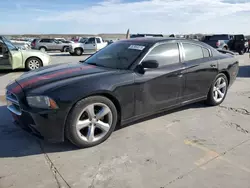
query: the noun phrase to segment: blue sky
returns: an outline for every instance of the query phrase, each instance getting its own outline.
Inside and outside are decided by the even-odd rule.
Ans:
[[[128,27],[132,33],[158,33],[169,34],[173,33],[177,34],[188,33],[237,33],[250,34],[250,0],[5,0],[0,2],[0,34],[14,34],[35,33],[40,34],[58,33],[62,34],[73,33],[84,33],[88,34],[109,33],[126,33]]]

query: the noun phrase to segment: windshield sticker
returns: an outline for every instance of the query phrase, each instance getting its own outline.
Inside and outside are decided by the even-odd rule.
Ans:
[[[129,49],[133,49],[142,51],[145,47],[146,46],[135,45],[131,45],[130,44]]]

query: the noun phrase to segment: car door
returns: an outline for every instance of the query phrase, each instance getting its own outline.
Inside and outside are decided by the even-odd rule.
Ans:
[[[6,63],[5,68],[13,68],[11,69],[21,68],[23,67],[22,54],[22,52],[15,47],[10,41],[3,37],[1,41],[3,42],[4,49],[2,62]]]
[[[84,47],[84,51],[88,53],[91,53],[96,51],[97,46],[95,37],[92,37],[90,38],[85,42]]]
[[[181,73],[182,68],[183,70],[183,65],[180,61],[180,56],[179,45],[176,43],[163,43],[155,46],[145,57],[143,61],[151,60],[155,60],[159,63],[159,67],[154,69],[146,69],[144,74],[137,73],[135,77],[135,83],[139,85],[139,89],[137,91],[135,95],[135,104],[136,114],[149,114],[178,104],[183,84],[183,79]]]
[[[1,39],[0,40],[0,69],[3,68],[10,67],[11,63],[10,65],[9,56],[9,55],[7,47]]]
[[[182,70],[182,72],[184,79],[185,84],[184,88],[182,92],[182,101],[183,103],[202,98],[206,97],[212,83],[216,76],[218,72],[217,63],[217,59],[212,56],[212,51],[207,48],[203,46],[197,44],[185,42],[182,42],[181,46],[181,50],[183,57],[184,70]]]

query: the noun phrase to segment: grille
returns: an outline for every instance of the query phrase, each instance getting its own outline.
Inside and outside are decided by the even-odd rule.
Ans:
[[[15,95],[16,94],[14,94],[9,91],[7,91],[6,94],[7,107],[9,111],[10,110],[13,113],[20,116],[22,114],[21,109],[19,104],[18,99]]]

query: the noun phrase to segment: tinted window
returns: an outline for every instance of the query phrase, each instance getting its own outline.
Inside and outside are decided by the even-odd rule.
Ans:
[[[210,57],[210,54],[208,49],[204,48],[202,48],[203,52],[203,57]]]
[[[88,44],[92,44],[95,43],[95,38],[89,38],[87,42]]]
[[[98,43],[102,43],[101,42],[100,38],[96,38],[96,42]]]
[[[137,59],[142,52],[146,49],[147,45],[133,42],[117,42],[109,45],[93,55],[86,60],[84,62],[88,64],[92,64],[98,66],[110,68],[119,69],[128,69],[131,64]]]
[[[51,42],[51,39],[41,39],[40,42],[49,43]]]
[[[203,52],[201,47],[200,46],[186,43],[183,43],[184,50],[185,56],[185,61],[196,60],[194,59],[199,59],[203,58]]]
[[[235,35],[235,40],[244,40],[244,35]]]
[[[157,60],[159,64],[159,66],[162,66],[170,64],[178,63],[180,62],[179,53],[179,49],[177,43],[168,43],[166,44],[162,44],[158,46],[157,46],[145,57],[144,61],[149,60]]]
[[[228,35],[214,35],[212,36],[211,36],[209,40],[229,40],[230,38],[230,36]]]

